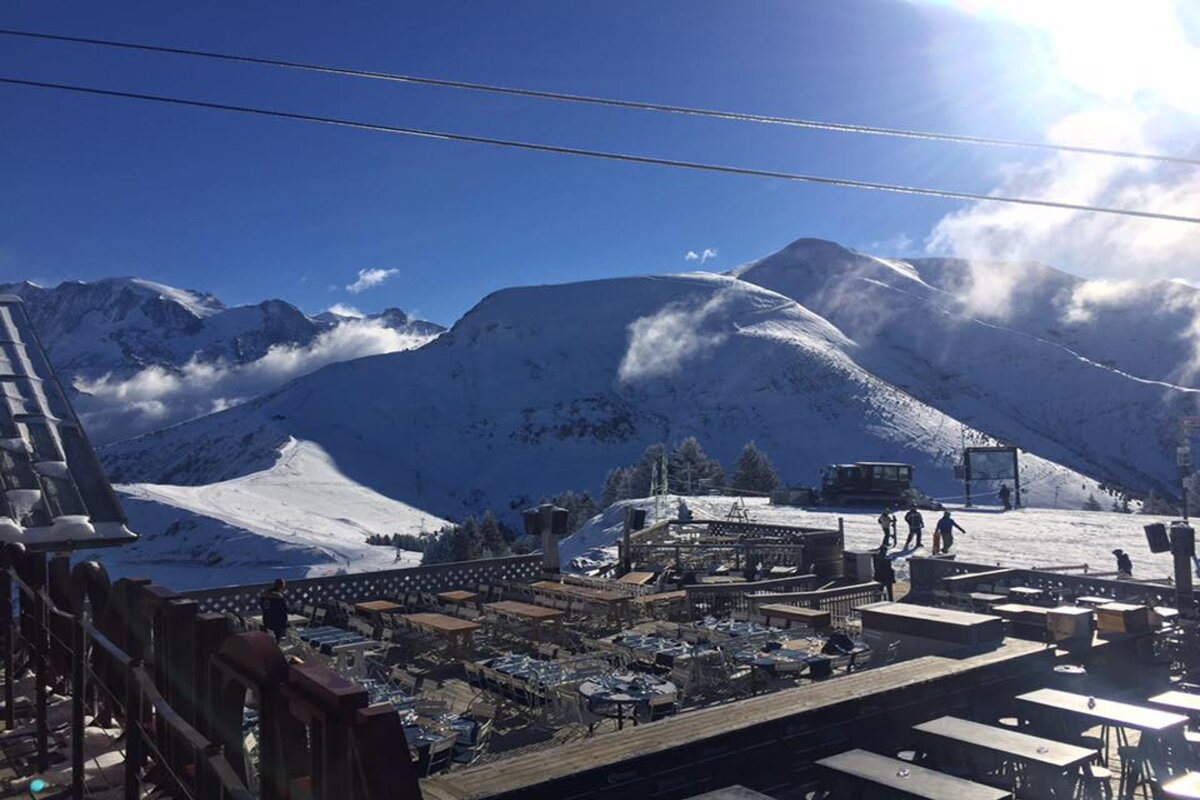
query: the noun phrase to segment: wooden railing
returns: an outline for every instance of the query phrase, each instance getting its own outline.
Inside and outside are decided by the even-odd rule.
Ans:
[[[761,605],[779,603],[829,611],[832,623],[836,628],[844,625],[847,620],[854,616],[854,611],[860,606],[881,601],[884,597],[884,589],[882,585],[873,581],[853,585],[808,591],[765,595],[753,595],[748,598],[754,611]]]
[[[810,574],[763,581],[689,585],[685,587],[690,618],[696,619],[709,615],[727,615],[735,612],[752,610],[750,597],[757,594],[773,597],[779,593],[813,589],[817,586],[820,579],[815,575]]]
[[[1036,569],[1013,568],[1010,575],[1006,577],[1007,585],[1036,588],[1069,598],[1083,596],[1102,597],[1145,605],[1175,607],[1176,593],[1173,587],[1104,577],[1107,573],[1095,573],[1084,575]],[[937,591],[944,591],[943,579],[953,576],[996,571],[997,565],[976,564],[948,559],[915,557],[909,559],[911,591],[914,596],[930,596]]]
[[[48,720],[50,686],[70,697],[71,799],[100,787],[85,787],[84,733],[88,715],[99,729],[122,727],[123,775],[121,794],[129,800],[148,795],[196,800],[283,800],[301,795],[316,800],[419,800],[421,795],[415,766],[407,756],[403,723],[391,704],[370,706],[366,689],[315,663],[288,663],[272,635],[261,631],[234,632],[225,614],[201,612],[196,601],[145,580],[123,579],[110,584],[101,565],[88,561],[71,568],[68,557],[25,552],[19,544],[0,550],[0,639],[4,670],[4,718],[10,731],[18,721],[14,682],[27,668],[33,672],[33,697],[29,709],[33,718],[33,759],[39,772],[49,768],[53,752]],[[249,756],[244,750],[243,721],[249,692],[259,713],[258,786],[251,792]]]
[[[328,605],[336,602],[355,603],[369,600],[402,597],[409,591],[431,593],[460,589],[474,590],[481,584],[498,584],[514,581],[526,582],[538,578],[541,570],[540,555],[525,555],[361,573],[295,580],[287,583],[287,595],[293,608]],[[190,591],[181,594],[198,603],[201,610],[243,615],[258,613],[260,596],[271,584],[252,584]]]

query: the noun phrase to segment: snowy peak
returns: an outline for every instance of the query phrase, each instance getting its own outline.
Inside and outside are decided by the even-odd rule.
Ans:
[[[27,282],[0,285],[0,294],[20,295],[58,373],[75,392],[75,400],[90,434],[98,443],[135,435],[245,400],[331,362],[418,346],[443,330],[393,308],[365,319],[336,316],[312,319],[290,303],[276,299],[230,308],[212,295],[137,278],[110,278],[90,282],[68,281],[50,289]]]

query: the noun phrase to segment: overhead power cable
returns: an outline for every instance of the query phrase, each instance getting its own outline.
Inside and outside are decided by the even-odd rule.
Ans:
[[[4,29],[0,29],[0,35],[177,55],[361,78],[617,108],[803,128],[834,132],[927,140],[996,147],[1066,152],[1200,166],[1200,158],[1072,145],[832,122],[808,119],[681,106],[521,88],[314,64],[258,57],[120,41]]]
[[[1200,217],[1070,203],[1044,199],[1013,197],[784,172],[611,152],[398,126],[165,96],[4,77],[0,77],[0,84],[5,84],[110,97],[122,98],[337,126],[437,140],[483,144],[522,150],[718,173],[777,179],[823,185],[961,200],[1006,203],[1188,223],[1200,224]]]

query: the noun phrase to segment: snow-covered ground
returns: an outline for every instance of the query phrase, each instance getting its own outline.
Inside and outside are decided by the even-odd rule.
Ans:
[[[368,534],[432,533],[449,522],[377,493],[346,478],[322,449],[313,443],[291,440],[283,449],[277,463],[269,469],[224,482],[199,486],[132,484],[118,487],[133,530],[143,537],[138,543],[120,549],[82,553],[81,557],[102,560],[113,576],[145,575],[178,590],[261,581],[276,577],[295,578],[386,569],[419,564],[421,554],[402,551],[400,564],[392,548],[366,544]]]
[[[1149,553],[1142,526],[1161,519],[1135,514],[1037,508],[1001,512],[998,507],[965,508],[948,506],[966,533],[956,533],[953,551],[962,561],[1020,567],[1038,567],[1088,564],[1093,571],[1115,571],[1112,549],[1122,548],[1132,556],[1136,578],[1163,578],[1173,573],[1170,555]],[[769,505],[765,499],[750,499],[745,501],[752,520],[789,525],[836,528],[840,516],[844,521],[847,550],[866,550],[879,547],[882,533],[877,523],[878,509],[810,509]],[[656,519],[654,499],[639,499],[616,504],[588,522],[580,531],[560,544],[564,566],[577,557],[615,561],[626,504],[647,509],[648,525]],[[685,499],[697,519],[724,519],[736,499],[729,497],[690,497]],[[917,555],[929,555],[936,512],[925,511],[926,525],[923,550],[916,550]],[[668,498],[661,505],[663,519],[676,515],[678,498]],[[898,577],[907,579],[907,552],[895,556]],[[900,545],[908,534],[901,520]]]

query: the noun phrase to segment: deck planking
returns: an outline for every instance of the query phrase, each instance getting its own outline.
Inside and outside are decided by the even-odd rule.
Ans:
[[[751,728],[875,695],[879,696],[1009,661],[1029,660],[1031,669],[1051,656],[1042,644],[1007,638],[997,649],[965,657],[928,656],[818,683],[689,712],[667,720],[478,767],[465,769],[428,779],[421,786],[429,800],[482,800],[522,791],[533,797],[538,786],[543,796],[554,795],[547,785],[554,781],[598,770],[611,777],[636,768],[627,762],[678,748],[702,747],[706,741],[746,731],[748,743],[755,740]],[[713,751],[725,752],[725,746],[713,743]],[[603,777],[597,777],[597,786],[606,785]]]

